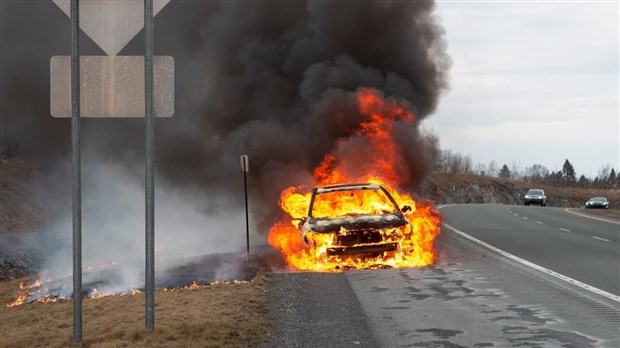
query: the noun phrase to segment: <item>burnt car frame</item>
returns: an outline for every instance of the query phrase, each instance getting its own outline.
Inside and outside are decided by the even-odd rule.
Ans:
[[[609,209],[609,201],[604,197],[593,197],[586,202],[585,207],[587,209]]]
[[[327,258],[354,255],[358,257],[374,257],[391,255],[396,256],[401,252],[402,244],[402,239],[413,232],[409,220],[402,214],[411,210],[410,206],[403,206],[402,210],[388,191],[380,185],[367,183],[360,184],[345,184],[317,187],[313,189],[307,217],[301,220],[299,227],[303,240],[312,247],[316,247],[316,236],[323,241],[327,240],[327,247],[324,255],[314,255],[323,258]],[[384,207],[390,208],[377,213],[352,213],[341,216],[317,216],[315,208],[323,195],[333,193],[353,195],[365,190],[375,192],[371,194],[384,195]]]
[[[536,204],[541,206],[546,206],[547,197],[546,196],[544,191],[540,189],[530,189],[524,196],[524,205]]]

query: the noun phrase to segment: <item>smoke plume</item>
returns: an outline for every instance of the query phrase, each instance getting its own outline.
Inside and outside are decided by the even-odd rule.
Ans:
[[[216,245],[196,253],[216,251],[218,245],[242,247],[244,240],[232,242],[225,233],[238,227],[242,233],[243,184],[238,155],[247,154],[251,160],[249,177],[252,232],[263,236],[280,213],[277,202],[281,191],[288,186],[310,184],[313,169],[344,140],[355,136],[354,127],[364,120],[349,100],[359,89],[371,89],[383,96],[407,103],[415,113],[416,120],[413,124],[395,123],[394,130],[409,176],[402,188],[415,192],[431,168],[437,149],[436,139],[421,133],[419,124],[435,111],[440,97],[447,88],[448,71],[451,64],[432,1],[278,1],[206,2],[173,0],[155,19],[155,55],[173,55],[175,62],[175,114],[171,119],[156,119],[156,164],[160,191],[175,194],[161,194],[157,199],[156,232],[159,240],[174,246]],[[27,49],[19,45],[3,58],[3,139],[38,161],[46,161],[50,168],[69,153],[69,121],[49,118],[48,68],[50,55],[69,54],[69,19],[52,5],[45,10],[30,4],[27,11],[15,4],[3,5],[3,42],[31,42],[35,33],[20,31],[9,34],[5,29],[10,25],[46,18],[54,32],[47,41],[36,39],[38,51],[48,55],[20,62]],[[103,190],[113,201],[91,197],[89,209],[102,224],[89,228],[99,231],[95,248],[104,248],[112,238],[105,237],[110,230],[143,231],[142,219],[129,216],[129,211],[143,209],[142,187],[134,183],[143,181],[144,126],[142,120],[118,120],[84,119],[83,124],[84,163],[94,168],[87,182],[97,188],[115,184],[122,188],[119,192]],[[142,55],[144,37],[142,32],[119,55]],[[93,43],[83,36],[82,54],[103,54]],[[70,228],[66,215],[56,221],[66,235]],[[346,150],[355,153],[354,141],[349,141]],[[134,245],[134,240],[127,240],[126,247]],[[10,34],[22,36],[5,40]],[[142,241],[135,246],[143,251]],[[67,171],[67,188],[71,177]]]

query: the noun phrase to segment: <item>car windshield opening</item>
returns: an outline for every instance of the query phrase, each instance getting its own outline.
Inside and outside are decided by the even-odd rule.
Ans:
[[[381,189],[357,189],[355,190],[345,190],[325,192],[316,195],[314,199],[311,216],[318,219],[359,216],[364,215],[378,215],[397,212],[398,208]]]

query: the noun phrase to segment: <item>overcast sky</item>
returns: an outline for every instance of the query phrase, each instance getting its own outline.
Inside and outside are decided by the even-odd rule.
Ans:
[[[550,170],[560,170],[566,158],[572,163],[578,174],[595,177],[602,166],[608,164],[618,170],[620,159],[619,23],[620,7],[619,2],[456,2],[438,1],[437,13],[446,30],[448,51],[452,58],[451,89],[442,100],[436,114],[424,122],[424,127],[433,131],[440,137],[442,148],[470,155],[475,163],[487,164],[493,159],[500,165],[517,163],[523,168],[536,164],[542,164]]]

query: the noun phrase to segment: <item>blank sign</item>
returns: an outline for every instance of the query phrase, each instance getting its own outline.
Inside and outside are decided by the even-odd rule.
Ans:
[[[144,56],[80,56],[80,93],[81,117],[145,117],[145,99]],[[50,61],[50,112],[53,117],[71,117],[71,56],[53,56]],[[169,56],[154,56],[153,61],[154,83],[154,117],[171,117],[174,112],[174,59]]]

